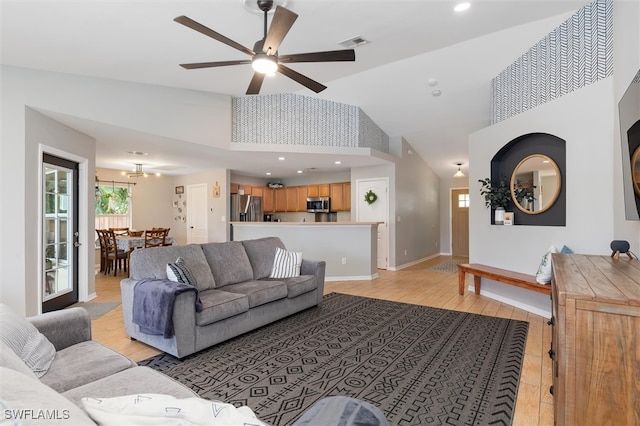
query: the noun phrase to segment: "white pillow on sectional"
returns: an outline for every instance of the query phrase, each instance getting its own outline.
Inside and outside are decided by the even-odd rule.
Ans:
[[[284,250],[276,246],[276,252],[273,267],[269,278],[288,278],[297,277],[300,275],[300,271],[302,260],[302,252],[293,252]]]
[[[552,275],[551,264],[551,254],[557,252],[556,248],[552,245],[547,251],[544,255],[538,268],[536,275],[536,281],[541,284],[550,284]]]
[[[16,355],[25,363],[38,378],[44,376],[48,370],[55,356],[56,350],[52,343],[31,323],[11,310],[7,305],[0,304],[0,340],[6,345],[11,348]]]

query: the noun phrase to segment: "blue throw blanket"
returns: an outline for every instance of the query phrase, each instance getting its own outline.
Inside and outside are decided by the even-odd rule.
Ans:
[[[174,334],[173,314],[175,299],[180,294],[189,291],[194,291],[196,295],[196,301],[195,308],[198,312],[202,310],[202,305],[199,296],[198,290],[194,287],[188,284],[159,279],[145,279],[138,282],[134,287],[133,308],[133,322],[139,326],[142,332],[147,334],[162,335],[166,338],[171,338]]]

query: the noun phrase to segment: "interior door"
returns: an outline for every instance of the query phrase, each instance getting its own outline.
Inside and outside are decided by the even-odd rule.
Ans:
[[[388,179],[384,178],[379,178],[368,180],[357,180],[357,215],[356,220],[362,222],[381,222],[378,226],[377,265],[377,269],[388,269],[388,263],[389,239],[388,232],[389,212],[388,205]],[[376,201],[370,204],[365,199],[365,194],[372,190],[377,197]]]
[[[42,178],[43,209],[41,214],[42,220],[42,275],[42,313],[64,308],[78,301],[78,250],[79,245],[78,218],[79,164],[75,162],[44,153],[43,157]]]
[[[199,244],[208,242],[207,200],[207,184],[187,185],[187,244]]]
[[[452,222],[451,226],[452,234],[452,256],[469,256],[469,191],[466,187],[465,189],[453,189],[451,192],[451,202]]]

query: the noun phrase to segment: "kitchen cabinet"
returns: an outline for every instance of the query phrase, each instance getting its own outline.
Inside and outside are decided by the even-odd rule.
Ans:
[[[315,184],[316,185],[308,185],[307,188],[308,193],[307,197],[319,197],[319,185]]]
[[[250,195],[262,197],[264,197],[264,191],[265,187],[261,186],[252,186],[251,189]]]
[[[344,191],[343,193],[344,188],[343,183],[335,183],[330,185],[331,209],[333,211],[344,211]]]
[[[640,409],[640,351],[640,294],[640,262],[622,256],[618,260],[609,256],[552,254],[552,317],[549,323],[552,327],[552,341],[549,355],[552,359],[552,392],[554,401],[554,420],[556,425],[623,425],[638,424]]]
[[[297,209],[298,205],[297,203],[298,199],[297,194],[297,187],[287,187],[285,188],[286,196],[286,211],[289,212],[294,212],[298,211]]]
[[[239,184],[239,192],[243,191],[244,193],[244,195],[251,195],[251,185],[245,184]]]
[[[319,184],[318,187],[318,196],[321,197],[329,197],[330,195],[330,184]]]
[[[275,212],[275,205],[274,194],[275,190],[271,188],[265,187],[263,190],[263,209],[264,213],[271,213]]]
[[[286,188],[275,188],[274,191],[275,207],[274,212],[287,212],[287,193]]]
[[[351,182],[344,182],[343,187],[344,211],[351,211]]]
[[[230,194],[236,194],[238,193],[239,185],[236,183],[230,183]]]
[[[306,200],[309,195],[308,194],[308,186],[298,186],[297,188],[296,186],[297,197],[297,201],[296,210],[294,211],[301,212],[306,212]]]

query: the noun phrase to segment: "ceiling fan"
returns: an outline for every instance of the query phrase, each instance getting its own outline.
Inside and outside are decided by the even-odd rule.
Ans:
[[[270,26],[267,32],[267,15],[273,5],[273,0],[257,0],[257,5],[264,14],[264,37],[256,42],[252,50],[185,16],[175,17],[175,21],[251,56],[252,59],[211,62],[180,64],[180,66],[188,70],[232,65],[251,64],[255,71],[246,93],[247,95],[258,94],[262,85],[265,75],[279,72],[317,93],[321,92],[326,86],[284,65],[285,64],[300,62],[318,62],[355,61],[355,51],[351,49],[307,53],[284,55],[278,55],[278,48],[297,18],[297,14],[281,6],[277,6]]]

